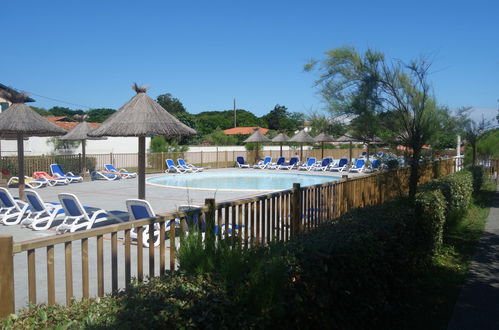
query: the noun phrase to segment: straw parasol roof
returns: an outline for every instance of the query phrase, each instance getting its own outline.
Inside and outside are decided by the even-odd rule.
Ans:
[[[242,142],[247,143],[255,142],[253,143],[269,142],[273,142],[269,138],[264,135],[258,130],[256,130],[252,135]]]
[[[97,128],[87,135],[94,137],[107,136],[138,136],[138,199],[145,199],[145,155],[146,151],[145,142],[145,137],[153,135],[176,137],[187,136],[196,134],[195,130],[187,126],[170,114],[155,101],[146,94],[147,88],[136,85],[135,83],[132,87],[137,94],[111,116],[107,119]]]
[[[148,88],[140,87],[134,84],[133,88],[137,94],[93,131],[89,135],[94,137],[99,136],[131,136],[142,137],[154,135],[162,136],[177,137],[187,136],[196,134],[195,130],[187,126],[181,122],[145,93]]]
[[[259,147],[259,143],[266,142],[271,142],[271,140],[260,132],[258,127],[257,127],[252,135],[242,142],[247,143],[256,143],[255,163],[256,162],[258,161]]]
[[[99,137],[94,137],[88,136],[88,133],[95,129],[88,123],[89,122],[83,121],[73,128],[73,129],[63,136],[62,136],[58,139],[63,140],[100,140],[105,138]]]
[[[284,133],[281,133],[279,134],[270,141],[275,142],[280,142],[280,143],[284,142],[288,142],[290,138]]]
[[[338,137],[340,138],[335,139],[336,142],[358,142],[357,140],[352,137],[347,135],[343,135],[343,136]]]
[[[303,130],[300,131],[300,132],[295,135],[291,138],[290,138],[288,142],[310,143],[315,143],[316,141],[307,133]]]
[[[324,158],[324,143],[327,142],[334,142],[334,138],[323,132],[322,131],[319,135],[314,138],[315,141],[321,143],[321,157]]]
[[[2,136],[9,137],[17,136],[19,180],[19,198],[24,200],[24,189],[25,185],[24,170],[24,149],[23,138],[31,136],[54,136],[63,135],[67,132],[56,126],[45,119],[23,103],[27,101],[28,96],[22,93],[13,94],[3,90],[0,95],[12,103],[10,107],[0,114],[0,130]]]
[[[289,137],[284,133],[281,133],[279,134],[271,140],[271,141],[275,143],[279,143],[280,147],[280,157],[282,157],[282,149],[283,143],[289,141]]]

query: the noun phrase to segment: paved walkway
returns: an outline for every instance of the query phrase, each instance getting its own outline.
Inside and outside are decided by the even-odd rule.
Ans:
[[[465,329],[481,330],[490,329],[499,329],[499,191],[496,191],[495,197],[492,204],[483,235],[480,240],[475,258],[471,264],[466,283],[462,289],[454,310],[448,329],[450,330]]]

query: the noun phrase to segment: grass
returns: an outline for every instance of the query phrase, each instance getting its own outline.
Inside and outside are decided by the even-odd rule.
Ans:
[[[446,328],[452,314],[453,309],[461,288],[464,283],[470,263],[474,256],[477,244],[481,236],[495,191],[495,183],[486,183],[479,195],[473,198],[472,204],[467,213],[463,218],[447,228],[444,234],[444,241],[442,247],[433,259],[429,267],[416,276],[413,285],[409,290],[407,305],[408,312],[407,323],[407,328],[420,329],[442,329]]]

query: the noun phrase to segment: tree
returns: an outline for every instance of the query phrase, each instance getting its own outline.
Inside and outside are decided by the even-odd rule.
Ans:
[[[177,117],[177,114],[184,113],[188,112],[187,111],[186,109],[181,102],[181,101],[176,98],[172,97],[173,96],[169,93],[165,93],[167,94],[162,94],[158,96],[156,101],[166,110],[171,114]]]
[[[477,122],[470,118],[469,116],[472,109],[471,107],[463,107],[458,110],[458,117],[460,122],[462,126],[462,134],[464,139],[467,144],[469,144],[472,150],[472,166],[476,165],[477,151],[477,144],[482,135],[493,126],[490,121],[485,120],[483,115],[481,121]]]
[[[287,112],[288,109],[284,106],[277,104],[269,113],[261,117],[262,120],[265,121],[267,127],[272,130],[283,131],[293,131],[303,124],[303,120],[304,118],[303,114],[295,113],[291,113]]]
[[[116,110],[107,108],[100,108],[96,109],[88,110],[87,114],[88,116],[87,121],[90,122],[94,122],[101,123],[107,119],[109,117],[116,112]]]
[[[308,121],[311,128],[311,132],[312,136],[318,135],[323,132],[334,137],[338,137],[346,133],[346,129],[344,125],[338,121],[331,118],[323,114],[316,112],[312,112],[312,114],[306,117],[307,122]]]
[[[72,117],[76,115],[82,115],[86,113],[82,110],[74,110],[64,107],[60,107],[56,106],[51,108],[47,111],[53,116],[61,116]]]
[[[368,50],[362,56],[352,48],[344,47],[328,51],[324,60],[311,62],[304,69],[309,70],[319,65],[321,75],[317,83],[321,89],[321,94],[333,111],[340,111],[356,115],[357,123],[353,122],[353,128],[360,137],[369,138],[379,131],[380,126],[389,131],[393,140],[411,149],[412,153],[410,164],[409,195],[410,200],[414,201],[417,186],[419,179],[419,163],[421,155],[422,146],[428,143],[437,128],[435,115],[436,105],[428,80],[430,64],[424,57],[406,64],[400,61],[387,61],[382,53]]]

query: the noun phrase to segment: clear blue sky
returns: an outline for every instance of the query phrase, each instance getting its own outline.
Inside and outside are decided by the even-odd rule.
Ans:
[[[153,97],[167,92],[181,100],[190,113],[210,110],[231,109],[234,96],[238,107],[249,110],[260,116],[268,112],[276,104],[286,105],[290,111],[307,112],[324,107],[313,86],[316,75],[302,71],[304,65],[310,58],[322,58],[325,50],[346,45],[353,46],[362,51],[369,47],[383,52],[389,57],[407,61],[425,53],[433,58],[433,72],[431,79],[438,102],[452,107],[471,106],[477,108],[474,115],[496,116],[499,96],[499,1],[358,1],[132,1],[3,1],[0,25],[2,33],[0,71],[0,82],[31,93],[40,107],[67,106],[74,109],[79,107],[39,97],[44,96],[94,108],[101,107],[119,108],[135,94],[129,86],[134,82],[150,86],[149,94]]]

